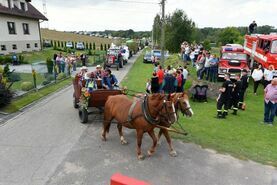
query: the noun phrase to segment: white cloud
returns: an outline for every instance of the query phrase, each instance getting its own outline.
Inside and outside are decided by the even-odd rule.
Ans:
[[[52,30],[54,28],[58,30],[102,30],[109,29],[116,30],[123,29],[146,30],[151,30],[154,16],[161,11],[159,5],[149,4],[132,3],[116,2],[108,0],[81,0],[77,1],[69,0],[47,0],[47,6],[49,22],[49,26]],[[200,27],[215,27],[238,26],[248,26],[254,19],[260,25],[272,25],[277,27],[277,20],[276,15],[277,5],[276,0],[208,0],[167,0],[166,7],[166,12],[171,13],[176,9],[183,9],[192,20]],[[40,10],[42,11],[42,0],[34,1],[31,3]],[[138,1],[149,2],[149,1],[157,3],[160,1],[158,0],[135,0]]]

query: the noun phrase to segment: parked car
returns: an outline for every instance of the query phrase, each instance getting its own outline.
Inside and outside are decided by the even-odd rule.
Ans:
[[[76,45],[76,49],[79,50],[84,50],[85,48],[84,44],[82,42],[78,42]]]
[[[73,48],[73,43],[69,41],[67,42],[66,43],[66,47],[69,48]]]
[[[143,63],[152,63],[152,57],[151,52],[146,52],[143,59]]]
[[[43,42],[43,46],[46,47],[52,47],[51,41],[47,40],[44,40]]]

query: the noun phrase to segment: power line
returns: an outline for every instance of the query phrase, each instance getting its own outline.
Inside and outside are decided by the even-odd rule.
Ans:
[[[144,4],[161,4],[157,2],[158,3],[146,1],[136,1],[122,0],[110,0],[108,1],[121,2],[131,3]]]

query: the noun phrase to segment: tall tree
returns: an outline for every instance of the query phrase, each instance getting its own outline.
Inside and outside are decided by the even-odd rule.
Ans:
[[[180,44],[184,41],[192,42],[193,38],[193,33],[195,30],[195,24],[192,20],[188,18],[184,11],[178,9],[171,15],[166,16],[165,25],[165,45],[167,49],[171,52],[179,52],[180,48]]]
[[[219,42],[220,42],[224,45],[230,43],[228,44],[238,43],[242,44],[243,38],[243,37],[240,33],[238,29],[234,27],[228,27],[224,29],[220,32],[219,37]]]
[[[162,22],[161,24],[161,19],[160,15],[157,14],[155,18],[154,17],[153,29],[152,27],[153,31],[153,42],[155,45],[159,45],[160,44],[161,36],[161,28]]]

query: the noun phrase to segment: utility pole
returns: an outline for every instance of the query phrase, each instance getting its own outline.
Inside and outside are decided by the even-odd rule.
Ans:
[[[164,57],[165,53],[165,0],[163,0],[161,1],[162,11],[162,20],[161,35],[161,64],[164,69],[165,55]]]

